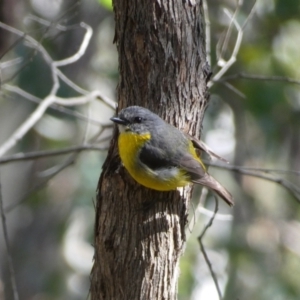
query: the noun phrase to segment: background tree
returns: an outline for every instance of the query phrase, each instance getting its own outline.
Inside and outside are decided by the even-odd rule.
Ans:
[[[96,186],[112,133],[112,125],[108,118],[114,114],[114,105],[107,97],[113,99],[118,78],[118,62],[115,48],[112,44],[114,33],[112,13],[93,1],[75,2],[36,0],[29,3],[21,1],[1,1],[0,18],[9,28],[0,23],[1,54],[0,149],[13,135],[49,95],[54,85],[53,74],[59,75],[59,88],[55,100],[63,100],[41,113],[39,121],[26,132],[8,152],[0,157],[0,173],[1,192],[17,288],[21,299],[41,298],[54,299],[81,299],[86,297],[90,286],[89,279],[93,254],[92,240],[95,211],[93,205]],[[211,172],[235,195],[236,205],[233,210],[221,205],[212,226],[207,229],[202,244],[210,261],[224,299],[240,298],[261,300],[278,298],[299,299],[299,203],[293,199],[299,196],[299,72],[298,67],[299,7],[297,1],[257,1],[255,7],[248,1],[216,1],[203,2],[206,17],[207,57],[214,72],[209,84],[211,96],[205,115],[201,137],[219,154],[228,159],[232,164],[209,168]],[[195,189],[190,215],[198,221],[190,220],[187,229],[187,246],[180,262],[179,299],[218,299],[215,284],[201,252],[197,239],[212,216],[215,206],[211,196],[201,195],[202,204],[198,206],[200,193]],[[4,240],[0,234],[0,298],[13,299]],[[50,64],[75,55],[72,60],[53,69]],[[89,40],[90,28],[79,24],[83,21],[94,30]],[[84,44],[88,45],[84,52],[79,51]],[[61,77],[64,73],[73,83]],[[81,106],[78,100],[88,101]],[[48,61],[43,48],[49,53]]]

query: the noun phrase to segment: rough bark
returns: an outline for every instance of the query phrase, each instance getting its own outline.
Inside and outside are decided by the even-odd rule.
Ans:
[[[188,186],[181,194],[177,191],[171,192],[159,192],[144,188],[134,181],[121,164],[117,152],[117,133],[115,131],[98,185],[95,231],[95,261],[91,276],[91,299],[177,299],[178,264],[185,242],[185,229],[187,217],[187,208],[191,191]],[[115,40],[119,54],[120,79],[118,87],[118,101],[119,109],[132,105],[144,106],[155,112],[182,130],[199,135],[203,116],[208,100],[206,82],[209,75],[209,68],[206,62],[203,10],[200,2],[171,0],[165,1],[142,0],[138,1],[122,0],[114,0],[114,8],[116,25]],[[153,203],[145,209],[145,203]]]

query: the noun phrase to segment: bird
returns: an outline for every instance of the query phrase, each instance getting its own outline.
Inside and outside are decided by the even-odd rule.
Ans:
[[[143,107],[137,106],[130,106],[121,110],[116,117],[112,117],[110,120],[117,124],[119,129],[118,144],[119,155],[124,166],[131,176],[140,184],[148,188],[160,191],[170,191],[187,185],[191,183],[199,184],[211,190],[221,197],[230,207],[234,205],[232,194],[208,173],[206,167],[197,153],[197,148],[207,151],[211,156],[213,152],[201,142],[184,133],[175,127],[167,123],[156,114]]]

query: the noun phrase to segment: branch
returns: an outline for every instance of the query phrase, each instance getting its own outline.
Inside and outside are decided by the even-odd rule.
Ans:
[[[266,169],[260,169],[250,168],[239,166],[220,164],[211,162],[207,162],[207,165],[214,167],[225,169],[236,172],[240,174],[254,177],[259,178],[276,183],[280,185],[290,192],[290,193],[295,199],[299,204],[300,202],[300,188],[291,182],[283,178],[279,177],[270,176],[263,174],[260,173],[265,172],[271,173],[272,172],[276,172],[276,170]],[[287,171],[281,171],[284,172],[289,172]],[[290,171],[293,172],[298,172],[296,171]]]
[[[81,22],[80,25],[80,27],[84,28],[86,31],[85,35],[79,49],[74,55],[62,60],[58,61],[56,61],[53,63],[56,68],[59,67],[71,64],[77,61],[84,55],[86,50],[88,46],[93,33],[92,28],[88,25],[83,22]]]
[[[7,61],[0,63],[0,70],[11,67],[22,62],[23,60],[22,58],[18,57],[17,58],[9,60],[10,61]]]
[[[226,8],[224,11],[229,17],[235,26],[237,30],[238,33],[235,45],[230,58],[227,62],[224,63],[222,67],[216,74],[212,79],[213,80],[209,81],[207,85],[209,89],[213,84],[213,82],[219,80],[228,70],[234,63],[236,61],[236,57],[240,48],[243,36],[243,31],[239,24],[238,23],[235,18],[235,14],[233,15],[231,15],[229,11]]]
[[[11,136],[0,148],[0,157],[2,156],[14,146],[15,146],[18,141],[23,138],[26,133],[41,119],[45,112],[51,105],[56,104],[67,106],[83,105],[97,98],[102,96],[97,91],[93,91],[87,95],[80,97],[75,97],[67,99],[60,98],[55,96],[51,94],[42,101],[36,109],[19,127]]]
[[[225,214],[217,213],[214,218],[215,220],[228,222],[233,220],[233,215],[231,214]],[[211,218],[214,214],[214,212],[210,210],[200,206],[197,209],[201,214]]]
[[[83,144],[85,145],[73,146],[61,149],[55,150],[36,151],[27,153],[19,153],[15,154],[5,157],[0,158],[0,165],[3,164],[14,162],[21,161],[33,160],[48,157],[57,156],[66,154],[70,153],[86,151],[104,151],[108,149],[107,147],[102,147],[90,144]]]
[[[57,68],[57,73],[60,79],[66,83],[66,84],[72,88],[77,92],[83,95],[85,95],[89,93],[89,92],[83,89],[77,85],[73,82],[67,77],[58,69]],[[97,93],[97,97],[103,101],[106,105],[114,110],[115,110],[117,106],[116,102],[111,99],[103,94],[99,91],[94,91]]]
[[[255,12],[256,12],[257,4],[257,0],[255,0],[252,7],[250,12],[247,17],[242,26],[242,29],[244,29],[248,23],[253,17]]]
[[[83,105],[95,99],[100,99],[102,100],[107,104],[114,109],[116,108],[116,103],[110,100],[107,102],[106,103],[107,99],[106,97],[105,101],[102,97],[101,93],[98,91],[93,91],[89,93],[84,95],[84,96],[73,97],[69,98],[65,98],[55,97],[55,103],[64,106],[78,106]]]
[[[204,205],[204,203],[207,197],[208,191],[209,190],[205,187],[202,187],[202,188],[198,203],[195,205],[197,205],[195,210],[194,207],[193,203],[191,203],[192,205],[193,211],[193,215],[189,223],[189,225],[187,228],[189,229],[186,233],[186,239],[188,240],[189,237],[192,232],[193,229],[199,218],[200,213],[200,209],[201,205]],[[191,229],[190,227],[191,223],[192,224]]]
[[[225,53],[228,47],[228,43],[231,36],[232,30],[232,26],[234,22],[234,20],[236,20],[237,15],[239,12],[243,2],[243,0],[238,0],[238,2],[235,10],[232,16],[226,8],[225,7],[224,11],[229,17],[230,18],[230,22],[223,42],[220,54],[220,57],[218,57],[218,63],[221,63],[221,67],[222,66],[224,61],[223,56]]]
[[[71,85],[77,87],[74,83],[65,77],[57,67],[73,63],[79,59],[85,52],[92,35],[92,29],[87,25],[81,22],[80,26],[86,29],[86,33],[79,49],[75,54],[68,58],[58,61],[53,61],[49,54],[42,45],[33,38],[20,31],[1,22],[0,23],[0,27],[21,37],[32,46],[41,53],[45,61],[50,65],[53,81],[53,85],[49,94],[38,106],[35,110],[15,131],[12,135],[0,148],[0,157],[2,156],[14,146],[16,145],[18,141],[24,137],[27,133],[42,117],[48,108],[54,104],[57,104],[65,106],[83,105],[99,97],[105,103],[114,109],[117,105],[98,91],[87,93],[84,90],[84,96],[65,99],[55,96],[60,85],[58,77],[61,77]]]
[[[207,265],[209,269],[210,273],[212,277],[218,294],[220,300],[222,299],[222,294],[219,285],[217,277],[214,271],[213,270],[212,265],[207,254],[203,244],[202,241],[206,232],[208,229],[208,228],[212,226],[214,220],[218,210],[218,199],[215,195],[214,200],[215,198],[215,207],[214,212],[209,221],[198,238],[198,239],[200,246],[201,252],[202,252]]]
[[[37,122],[43,115],[49,106],[53,104],[55,101],[56,97],[52,95],[50,95],[44,99],[36,109],[28,118],[12,135],[0,148],[0,157],[2,156],[14,146],[15,146],[18,141],[23,138],[23,137]]]
[[[74,117],[78,119],[92,123],[99,126],[103,126],[104,127],[109,125],[103,123],[98,120],[88,117],[78,112],[53,103],[53,104],[49,106],[49,108]],[[29,93],[17,86],[16,86],[5,84],[2,88],[10,92],[15,93],[32,102],[35,103],[39,104],[43,100]],[[99,96],[98,93],[97,96]]]
[[[212,81],[217,82],[221,82],[238,79],[258,80],[261,81],[261,80],[266,81],[285,82],[289,83],[294,84],[300,85],[300,80],[295,79],[283,76],[271,76],[256,74],[249,74],[241,72],[242,73],[238,73],[221,78],[216,80],[213,77]]]
[[[13,293],[13,299],[15,300],[19,300],[19,295],[18,293],[14,269],[10,246],[8,235],[6,220],[6,217],[4,209],[2,196],[1,181],[0,184],[0,205],[1,217],[4,240],[7,252],[7,262],[9,270],[10,275],[10,279]]]
[[[226,32],[225,38],[224,38],[219,55],[218,54],[218,50],[219,48],[217,44],[217,56],[218,58],[217,65],[221,66],[221,68],[211,80],[207,85],[209,89],[212,86],[214,82],[220,81],[222,77],[235,62],[238,53],[240,49],[241,44],[243,37],[243,32],[247,24],[252,18],[256,10],[257,1],[255,0],[252,7],[250,12],[247,17],[242,26],[240,26],[236,19],[239,11],[243,3],[243,0],[238,0],[237,7],[232,15],[227,9],[224,9],[225,14],[230,18],[230,22]],[[231,36],[232,30],[232,25],[236,26],[237,32],[237,36],[234,48],[232,52],[231,56],[227,62],[223,57],[223,56],[228,47],[228,43]],[[208,9],[205,8],[206,3],[204,3],[204,11]],[[233,89],[232,87],[229,88]]]
[[[10,212],[24,201],[25,201],[30,194],[40,189],[45,185],[46,185],[48,181],[56,175],[67,167],[74,163],[77,153],[74,153],[69,157],[61,164],[57,167],[55,169],[51,174],[48,174],[47,178],[43,180],[37,184],[32,188],[19,197],[19,199],[5,207],[5,212],[8,213]]]
[[[232,85],[227,82],[221,81],[216,81],[219,82],[224,85],[224,86],[230,90],[238,96],[242,98],[242,99],[246,99],[246,97],[244,93],[243,93]]]
[[[22,123],[19,127],[11,136],[0,148],[0,157],[2,156],[14,146],[15,146],[18,141],[23,138],[26,133],[41,119],[45,112],[50,106],[54,104],[58,104],[68,106],[82,105],[88,102],[94,100],[96,96],[97,98],[98,92],[96,91],[85,96],[79,97],[75,97],[67,99],[60,98],[53,95],[50,95],[43,100],[32,114],[28,117],[26,121]]]

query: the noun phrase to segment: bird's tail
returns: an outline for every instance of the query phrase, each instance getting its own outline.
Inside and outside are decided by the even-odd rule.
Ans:
[[[210,175],[206,173],[201,179],[194,180],[193,182],[199,184],[200,184],[210,189],[219,195],[229,206],[233,206],[234,204],[232,195],[216,180]]]

